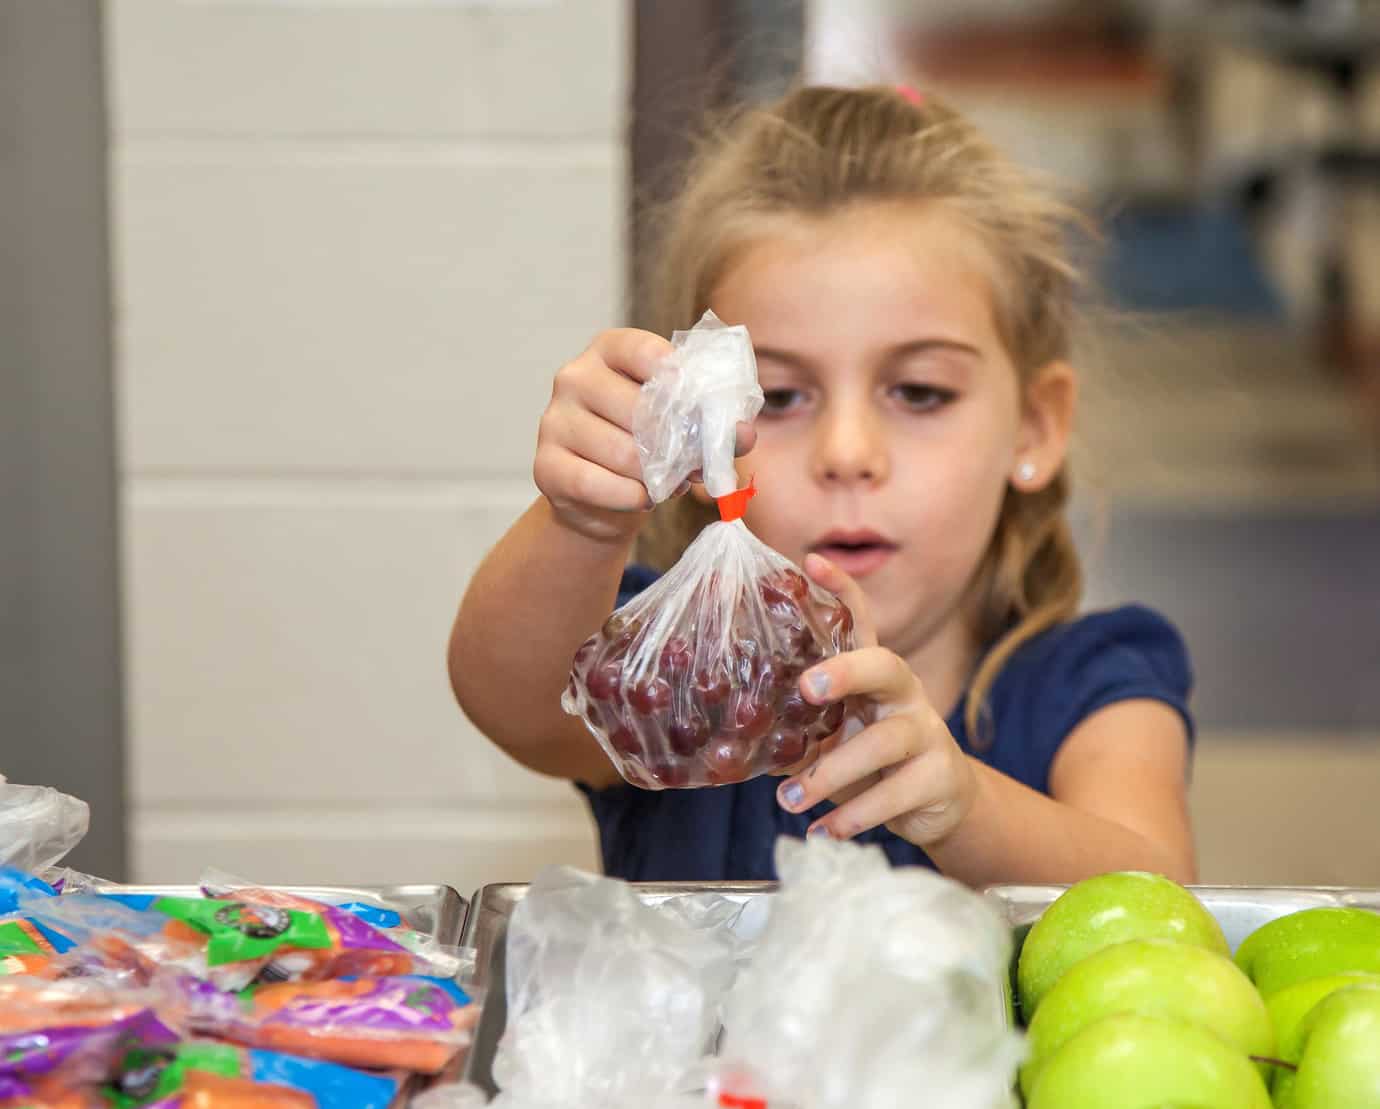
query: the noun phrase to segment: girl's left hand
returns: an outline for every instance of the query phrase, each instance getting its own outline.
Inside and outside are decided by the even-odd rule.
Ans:
[[[927,697],[919,679],[903,659],[878,644],[865,597],[856,581],[821,556],[809,555],[803,568],[816,583],[839,596],[854,613],[858,648],[817,664],[800,677],[800,693],[814,704],[828,704],[848,698],[870,702],[869,724],[849,738],[849,726],[820,744],[808,769],[800,768],[778,788],[778,801],[787,811],[800,812],[828,799],[839,806],[811,826],[809,834],[824,833],[843,840],[880,825],[922,847],[945,839],[971,810],[977,787],[977,774]]]

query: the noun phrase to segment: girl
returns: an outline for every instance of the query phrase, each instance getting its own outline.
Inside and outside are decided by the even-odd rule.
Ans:
[[[1075,273],[1064,250],[1068,212],[1001,156],[951,109],[905,90],[803,88],[767,108],[746,111],[700,153],[667,224],[656,298],[660,332],[691,325],[706,308],[750,330],[766,402],[755,428],[740,428],[740,474],[757,476],[746,525],[854,609],[861,646],[805,672],[800,691],[818,705],[850,697],[872,701],[871,726],[821,743],[817,760],[788,777],[712,789],[647,792],[623,785],[594,738],[558,706],[574,651],[614,607],[655,579],[712,516],[700,490],[650,512],[630,427],[639,387],[670,347],[657,333],[611,329],[558,373],[539,431],[534,473],[541,496],[499,543],[475,575],[457,616],[448,654],[452,684],[463,709],[502,749],[536,771],[572,779],[590,799],[608,874],[632,880],[736,880],[773,878],[772,845],[778,834],[818,833],[879,843],[895,864],[927,863],[964,882],[1071,882],[1103,870],[1140,868],[1191,881],[1195,864],[1184,795],[1191,734],[1188,661],[1179,635],[1159,616],[1138,606],[1076,618],[1081,573],[1064,514],[1069,487],[1065,463],[1077,387],[1068,358]],[[641,534],[640,564],[626,565]]]

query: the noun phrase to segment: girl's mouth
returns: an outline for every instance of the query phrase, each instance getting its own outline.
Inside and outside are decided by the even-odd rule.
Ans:
[[[870,529],[837,529],[828,533],[811,546],[810,550],[828,559],[849,575],[856,578],[865,576],[882,567],[899,550],[898,545],[881,534]]]

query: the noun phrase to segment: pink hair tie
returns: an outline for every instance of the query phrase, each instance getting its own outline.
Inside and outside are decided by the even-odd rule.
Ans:
[[[898,84],[895,88],[897,93],[914,106],[921,107],[925,104],[925,96],[919,91],[912,86],[905,84]]]

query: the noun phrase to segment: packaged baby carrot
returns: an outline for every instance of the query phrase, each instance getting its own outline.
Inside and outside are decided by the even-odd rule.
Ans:
[[[203,1009],[191,1018],[200,1029],[237,1042],[355,1066],[433,1074],[441,1072],[470,1041],[479,1007],[451,981],[411,976],[377,978],[340,979],[313,983],[270,983],[253,987],[240,993],[236,1011]]]

